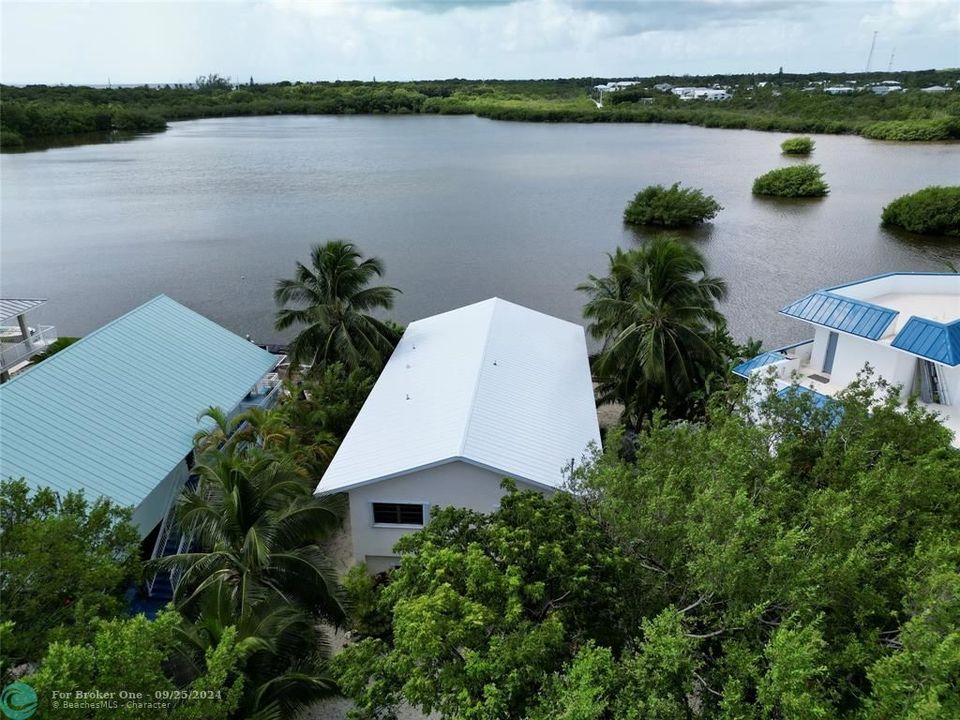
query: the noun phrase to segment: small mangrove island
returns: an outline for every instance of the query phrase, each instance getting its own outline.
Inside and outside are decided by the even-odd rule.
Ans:
[[[829,194],[829,186],[823,179],[823,174],[819,165],[805,165],[776,169],[757,177],[753,184],[752,191],[754,195],[792,198],[819,197]]]
[[[931,186],[911,194],[904,195],[896,199],[882,210],[882,225],[892,227],[898,227],[908,231],[920,234],[941,235],[960,237],[960,186]]]
[[[788,155],[797,155],[804,156],[812,153],[816,144],[809,136],[800,136],[786,139],[781,145],[782,153]]]
[[[679,183],[675,183],[669,188],[659,185],[651,185],[638,192],[626,208],[624,214],[624,221],[629,224],[640,225],[652,225],[671,228],[687,227],[698,224],[715,217],[722,207],[715,199],[696,188],[681,188]]]

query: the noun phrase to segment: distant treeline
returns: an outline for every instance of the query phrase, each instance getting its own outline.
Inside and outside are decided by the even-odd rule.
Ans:
[[[212,117],[288,114],[474,114],[492,119],[543,122],[644,122],[685,123],[713,127],[828,133],[860,133],[880,139],[939,140],[960,137],[960,91],[956,85],[960,70],[846,75],[817,74],[800,76],[788,74],[646,78],[638,88],[606,95],[604,108],[597,108],[590,97],[593,86],[609,79],[592,78],[516,81],[484,80],[454,80],[410,82],[338,82],[257,84],[253,82],[237,85],[217,76],[217,83],[105,89],[77,86],[0,86],[0,126],[3,146],[12,147],[57,136],[120,132],[152,132],[164,129],[167,121]],[[845,96],[800,91],[816,80],[832,84],[853,80],[860,84],[895,78],[906,90],[878,97],[867,91]],[[733,98],[723,102],[685,101],[652,88],[661,81],[676,85],[731,86]],[[916,89],[936,84],[956,88],[940,94],[920,93]]]

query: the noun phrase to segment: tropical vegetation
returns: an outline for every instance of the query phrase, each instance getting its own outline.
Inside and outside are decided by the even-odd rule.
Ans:
[[[807,136],[800,136],[786,139],[781,144],[781,149],[783,154],[792,155],[808,155],[813,152],[815,145],[813,139]]]
[[[176,720],[228,720],[237,711],[245,680],[239,669],[244,652],[233,628],[225,632],[216,645],[197,655],[186,654],[181,639],[180,618],[176,612],[166,610],[151,621],[144,616],[97,622],[92,640],[86,643],[58,642],[52,644],[38,671],[24,679],[36,692],[38,698],[37,717],[45,718],[67,713],[92,720],[104,720],[121,717],[125,720],[145,720],[162,716]],[[80,706],[76,692],[100,693],[104,701],[89,700],[87,709],[61,707],[55,704],[58,691]]]
[[[910,194],[904,195],[896,199],[884,208],[882,214],[882,225],[897,227],[916,233],[960,237],[960,186],[931,186]]]
[[[198,484],[185,488],[177,502],[177,527],[190,540],[186,551],[155,561],[152,569],[175,573],[178,579],[173,601],[182,618],[177,635],[184,655],[203,658],[232,637],[242,652],[240,666],[244,684],[238,700],[237,717],[269,719],[290,717],[314,701],[337,692],[326,666],[330,653],[329,631],[343,621],[345,613],[339,578],[326,549],[328,538],[340,527],[344,509],[342,496],[314,496],[315,486],[372,387],[373,377],[363,369],[348,370],[335,362],[287,387],[287,399],[275,410],[253,409],[231,419],[215,407],[200,414],[208,425],[194,437],[198,455],[192,470]]]
[[[371,282],[384,274],[384,262],[377,257],[365,258],[353,243],[341,239],[312,246],[310,267],[298,262],[294,278],[279,280],[273,297],[281,308],[277,313],[275,326],[279,330],[303,326],[287,348],[292,367],[299,368],[302,364],[318,370],[332,363],[340,362],[348,369],[362,368],[379,371],[400,338],[394,326],[376,317],[371,312],[392,309],[397,288],[385,286],[370,286]]]
[[[960,93],[927,94],[917,90],[932,84],[952,86],[960,77],[956,70],[928,70],[916,72],[833,74],[762,73],[745,75],[659,76],[639,79],[641,86],[606,95],[602,108],[591,101],[594,86],[611,78],[580,78],[549,80],[461,80],[397,82],[282,82],[270,84],[232,80],[214,73],[200,77],[195,84],[114,88],[39,85],[0,87],[0,144],[7,148],[35,147],[43,139],[70,136],[93,141],[108,134],[162,131],[169,121],[197,118],[289,114],[471,114],[492,119],[541,122],[656,122],[801,133],[841,133],[888,134],[887,139],[939,140],[960,137]],[[653,87],[660,84],[732,87],[732,98],[722,103],[687,102]],[[861,87],[884,80],[898,80],[905,91],[880,97],[866,90],[847,96],[834,96],[822,91],[822,84],[856,83]],[[871,126],[889,122],[897,123],[892,131]]]
[[[42,694],[40,707],[49,709],[50,689],[138,690],[146,694],[217,690],[217,699],[135,708],[115,716],[137,718],[168,714],[181,718],[285,718],[337,690],[326,668],[329,631],[345,618],[342,589],[326,548],[327,538],[341,525],[342,498],[313,496],[315,485],[373,385],[374,377],[361,367],[350,371],[335,363],[287,385],[280,406],[267,410],[255,408],[232,417],[213,407],[200,414],[193,469],[197,484],[186,487],[178,501],[177,532],[188,538],[184,552],[141,567],[139,534],[129,522],[130,512],[102,500],[92,505],[74,493],[61,500],[49,489],[30,491],[23,479],[2,484],[2,613],[0,617],[0,669],[8,678],[22,677]],[[142,616],[125,619],[135,584],[160,572],[178,576],[172,607],[151,623]]]
[[[797,390],[760,395],[730,379],[730,364],[755,349],[735,345],[717,306],[727,291],[692,243],[659,234],[609,255],[607,275],[587,277],[584,313],[599,350],[591,360],[600,400],[623,403],[623,427],[607,430],[603,448],[549,497],[506,481],[497,509],[432,508],[428,526],[399,540],[400,568],[372,578],[362,565],[339,578],[328,547],[343,518],[342,497],[314,496],[313,490],[370,391],[378,368],[367,353],[370,328],[399,329],[366,313],[392,300],[393,288],[370,287],[383,265],[341,240],[314,248],[312,264],[280,284],[282,312],[307,325],[300,352],[311,368],[286,382],[279,406],[230,415],[215,407],[200,412],[191,481],[177,500],[175,519],[182,552],[141,567],[139,533],[130,523],[130,510],[9,480],[0,484],[0,673],[36,688],[43,717],[53,714],[53,691],[142,692],[142,705],[91,708],[83,717],[276,720],[297,716],[317,700],[341,692],[353,702],[353,717],[386,720],[405,704],[445,718],[566,720],[820,720],[932,720],[960,715],[960,456],[938,418],[866,369],[857,382],[824,404]],[[174,601],[154,618],[123,616],[135,585],[159,572],[174,574]],[[330,632],[349,627],[347,647],[331,658]]]
[[[863,136],[871,139],[906,142],[943,141],[960,137],[960,118],[955,116],[927,119],[895,120],[880,121],[866,125],[861,132]]]
[[[804,392],[772,397],[759,416],[717,396],[704,423],[665,423],[661,417],[631,438],[609,436],[605,452],[564,491],[548,497],[509,488],[498,509],[488,514],[450,508],[434,513],[427,528],[398,542],[401,564],[385,583],[361,586],[363,622],[354,624],[356,640],[334,659],[334,675],[362,718],[388,718],[402,702],[443,717],[625,720],[637,718],[764,718],[879,720],[893,717],[932,720],[960,714],[956,684],[960,663],[960,459],[938,419],[914,404],[902,411],[897,391],[866,379],[821,409]]]
[[[0,484],[0,598],[0,624],[10,623],[0,643],[0,670],[4,671],[39,659],[50,643],[56,641],[84,642],[91,639],[90,621],[100,618],[110,619],[122,616],[127,608],[123,593],[141,574],[139,535],[130,522],[130,511],[101,498],[91,502],[80,493],[70,492],[60,496],[49,488],[31,492],[25,480],[4,479]]]
[[[617,250],[608,256],[608,275],[592,276],[578,288],[588,296],[583,315],[589,320],[588,333],[601,344],[592,364],[600,401],[624,404],[624,422],[633,429],[659,409],[672,418],[693,418],[701,414],[706,396],[726,381],[731,360],[741,354],[727,333],[725,320],[715,305],[727,295],[725,281],[709,274],[705,257],[695,247],[669,235],[657,235],[635,249]]]
[[[78,341],[81,338],[70,336],[62,336],[48,346],[44,351],[33,356],[30,360],[31,365],[37,364]]]
[[[198,655],[218,646],[227,632],[235,632],[238,644],[246,650],[243,666],[245,684],[241,707],[243,716],[288,716],[312,700],[334,692],[323,671],[330,647],[319,624],[339,622],[343,617],[337,576],[320,544],[340,524],[341,508],[338,501],[313,495],[315,481],[289,458],[252,443],[248,448],[203,454],[192,470],[200,478],[196,489],[187,488],[178,500],[177,525],[190,537],[194,548],[158,561],[159,567],[180,572],[173,603],[184,617],[183,636]]]
[[[756,178],[753,184],[752,191],[754,195],[792,198],[815,197],[826,196],[829,192],[829,186],[823,179],[823,174],[819,165],[804,164],[772,170]]]
[[[692,226],[714,218],[722,208],[715,199],[696,188],[681,188],[679,183],[674,183],[669,189],[661,185],[651,185],[638,192],[625,209],[624,219],[627,223],[641,225],[653,225],[671,228]]]

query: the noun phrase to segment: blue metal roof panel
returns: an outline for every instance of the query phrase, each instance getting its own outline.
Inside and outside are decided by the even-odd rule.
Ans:
[[[900,349],[942,364],[953,366],[960,365],[960,320],[947,324],[914,316],[910,318],[891,343],[892,347]]]
[[[873,340],[881,338],[890,324],[897,315],[897,311],[860,300],[845,297],[826,291],[817,291],[784,307],[780,313],[830,328]]]
[[[46,485],[61,491],[84,489],[89,497],[104,496],[124,505],[137,505],[190,451],[198,413],[212,404],[231,411],[279,359],[166,296],[159,296],[0,386],[0,477],[25,477],[34,486]]]
[[[749,378],[751,372],[756,369],[777,362],[787,359],[783,353],[775,351],[769,351],[761,354],[738,365],[733,368],[732,372],[737,375],[744,378]]]
[[[802,385],[791,385],[780,390],[777,394],[781,397],[788,397],[795,395],[802,397],[810,397],[815,408],[822,408],[828,405],[832,400],[829,396]]]

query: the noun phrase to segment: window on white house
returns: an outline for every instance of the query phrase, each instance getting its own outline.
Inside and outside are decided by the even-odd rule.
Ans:
[[[422,526],[424,522],[424,504],[385,503],[372,502],[374,525],[409,525]]]

